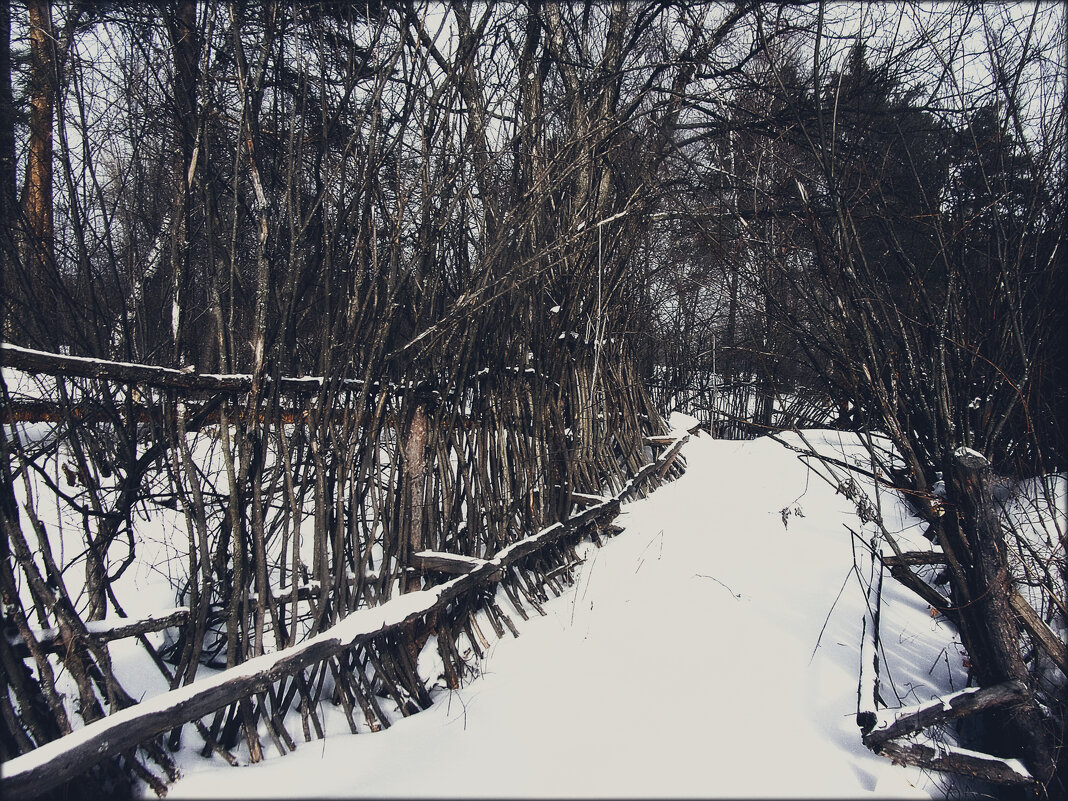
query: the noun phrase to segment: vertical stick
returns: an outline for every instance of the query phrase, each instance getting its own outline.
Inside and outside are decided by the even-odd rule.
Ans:
[[[425,455],[427,436],[427,418],[425,405],[417,400],[404,448],[405,479],[408,486],[408,498],[409,526],[406,555],[422,550],[422,542],[425,465]],[[421,580],[417,574],[405,572],[402,576],[401,591],[406,592],[420,589]]]

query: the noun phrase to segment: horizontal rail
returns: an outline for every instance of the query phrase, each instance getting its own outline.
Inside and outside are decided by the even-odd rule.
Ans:
[[[466,556],[448,553],[432,551],[422,551],[410,555],[409,562],[412,568],[422,572],[439,572],[454,575],[465,575],[482,566],[487,560]]]
[[[16,346],[9,343],[0,343],[0,365],[40,374],[101,379],[162,388],[171,388],[192,391],[219,392],[240,394],[251,390],[253,382],[252,374],[210,374],[157,366],[59,354]],[[325,378],[312,376],[308,377],[283,377],[277,380],[282,389],[294,392],[313,393],[322,388]],[[339,383],[344,390],[359,391],[366,383],[358,379],[345,379]],[[269,384],[273,379],[266,375],[264,381]],[[378,388],[380,384],[372,383],[371,388]]]
[[[111,621],[91,621],[86,624],[89,638],[99,643],[103,643],[147,633],[159,631],[184,624],[188,618],[189,611],[187,607],[178,607],[166,613],[136,618],[128,618]],[[62,632],[56,629],[45,629],[32,631],[39,647],[46,652],[64,652],[69,646]],[[30,656],[30,651],[18,633],[6,635],[17,656],[24,658]]]
[[[185,391],[242,394],[251,391],[254,376],[250,374],[216,374],[195,372],[192,368],[178,369],[144,364],[66,355],[26,348],[0,342],[0,366],[13,368],[36,374],[90,378],[159,388],[180,389]],[[321,376],[279,377],[277,381],[280,390],[309,395],[319,391],[329,380]],[[411,392],[428,401],[439,400],[443,394],[424,385],[402,386],[387,384],[386,389],[399,395]],[[381,382],[351,378],[339,380],[338,386],[343,391],[358,392],[367,386],[374,394],[384,389]],[[557,387],[556,382],[530,368],[504,367],[501,372],[527,376],[536,376]],[[488,369],[471,378],[479,381],[492,380]],[[269,387],[275,379],[266,374],[262,380]],[[33,406],[27,406],[25,411],[31,411]]]

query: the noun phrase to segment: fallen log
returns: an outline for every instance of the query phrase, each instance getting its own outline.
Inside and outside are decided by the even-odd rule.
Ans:
[[[998,708],[1025,701],[1030,697],[1030,692],[1024,683],[1019,681],[1011,681],[981,689],[969,688],[925,704],[894,710],[884,710],[878,713],[870,729],[863,734],[863,741],[866,746],[879,753],[882,746],[890,740],[916,733],[926,728],[944,723],[976,712]]]
[[[935,742],[922,736],[915,738],[924,729],[978,712],[991,710],[1027,701],[1031,693],[1022,681],[1010,681],[983,689],[969,688],[922,705],[895,710],[886,710],[857,720],[862,727],[864,744],[875,753],[890,758],[893,763],[968,776],[999,784],[1034,784],[1035,779],[1020,761]]]
[[[932,742],[907,742],[891,742],[884,744],[880,753],[890,758],[895,764],[916,766],[921,768],[967,776],[993,783],[1007,785],[1034,785],[1036,781],[1021,762],[1015,759],[1006,759],[983,753]]]

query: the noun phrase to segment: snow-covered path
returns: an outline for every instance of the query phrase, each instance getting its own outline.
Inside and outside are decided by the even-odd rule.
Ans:
[[[896,767],[863,748],[854,719],[864,595],[844,522],[858,528],[854,506],[805,469],[793,454],[772,441],[730,442],[700,436],[687,445],[688,473],[649,498],[626,506],[619,522],[627,530],[600,550],[590,546],[576,586],[545,606],[547,616],[520,625],[521,638],[496,641],[482,667],[484,674],[456,693],[440,689],[435,706],[378,734],[336,734],[255,766],[232,769],[183,754],[185,777],[173,787],[172,797],[479,796],[924,797],[941,795],[918,771]],[[888,703],[913,703],[960,684],[961,675],[950,631],[887,579],[882,634],[890,653]]]

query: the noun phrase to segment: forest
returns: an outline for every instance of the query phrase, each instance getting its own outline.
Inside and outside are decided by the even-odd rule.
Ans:
[[[0,0],[0,589],[4,604],[0,657],[0,756],[11,797],[127,795],[137,781],[165,794],[180,742],[227,759],[242,741],[254,763],[264,746],[293,750],[293,725],[324,735],[314,707],[323,698],[343,707],[350,729],[388,727],[385,698],[406,716],[431,703],[415,662],[434,636],[451,687],[466,680],[457,637],[475,644],[487,619],[498,637],[514,625],[494,594],[499,586],[522,617],[572,581],[578,540],[611,538],[621,503],[651,492],[686,468],[668,414],[685,411],[712,437],[740,439],[833,428],[867,437],[866,477],[901,495],[924,522],[938,565],[901,551],[886,568],[959,630],[975,685],[991,703],[966,748],[1025,765],[1029,781],[886,743],[858,720],[866,744],[898,761],[982,778],[997,798],[1063,798],[1067,781],[1065,475],[1068,470],[1068,284],[1064,239],[1068,177],[1068,17],[1060,3],[692,2],[625,0],[598,3],[279,0],[159,0],[149,3]],[[132,717],[139,704],[113,670],[109,642],[133,639],[188,706]],[[1004,504],[1023,485],[1040,487],[1057,531],[1037,540],[1005,519]],[[131,736],[87,759],[72,738],[122,712]],[[166,577],[169,595],[146,607],[128,582],[143,563]],[[8,769],[50,745],[24,780]]]

